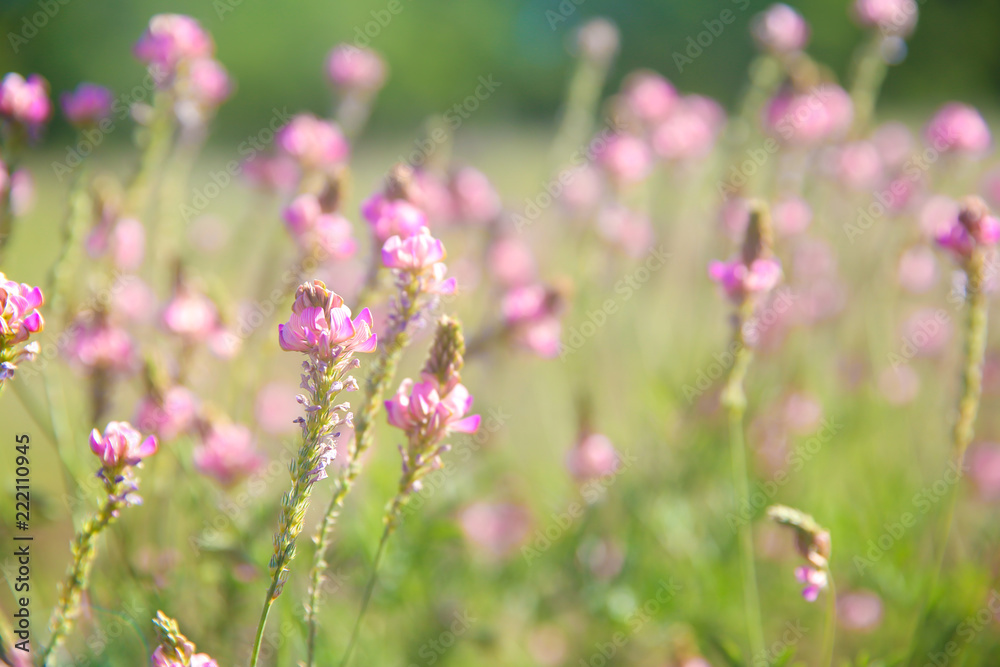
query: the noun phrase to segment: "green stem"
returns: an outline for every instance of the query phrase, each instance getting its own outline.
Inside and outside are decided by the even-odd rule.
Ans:
[[[972,440],[982,391],[982,380],[988,325],[988,302],[984,287],[986,263],[982,249],[977,248],[966,265],[968,310],[966,324],[966,340],[962,378],[962,391],[958,406],[958,415],[952,431],[952,446],[950,466],[962,475],[965,453]],[[939,549],[924,603],[912,635],[908,664],[914,664],[917,640],[928,617],[943,568],[957,502],[957,483],[949,487],[945,511],[938,529],[938,535],[935,543]]]
[[[315,665],[315,643],[317,631],[317,614],[320,598],[320,591],[327,565],[325,557],[329,549],[335,524],[346,497],[361,472],[361,458],[375,440],[372,425],[383,405],[383,397],[395,374],[398,363],[409,340],[405,327],[395,333],[385,345],[381,354],[367,380],[365,401],[355,421],[355,442],[349,451],[347,466],[336,484],[334,492],[314,540],[316,547],[310,575],[310,585],[306,607],[306,619],[308,627],[307,652],[307,667]],[[401,322],[408,322],[417,311],[417,300],[414,296],[406,301],[411,305],[400,314]]]
[[[825,623],[821,664],[827,667],[833,667],[836,626],[836,589],[833,576],[828,565],[826,571],[828,586],[826,593],[827,597],[827,611]]]
[[[861,46],[855,61],[850,94],[854,108],[854,125],[852,134],[856,139],[865,136],[871,124],[880,90],[887,74],[888,67],[882,55],[882,35],[876,29],[867,44]]]
[[[78,611],[80,597],[87,586],[91,567],[96,553],[96,541],[98,536],[115,518],[117,512],[122,507],[120,502],[109,498],[101,508],[96,516],[87,522],[76,537],[72,545],[73,560],[61,589],[59,601],[49,622],[51,634],[49,644],[42,656],[42,666],[47,666],[53,654],[59,647],[72,628],[73,621]]]
[[[278,577],[274,576],[269,587],[266,600],[261,612],[255,636],[250,662],[251,666],[256,665],[269,612],[272,605],[277,596],[276,593],[278,585]]]
[[[722,395],[722,402],[729,414],[729,430],[737,511],[743,507],[749,507],[749,475],[743,429],[743,418],[746,407],[746,398],[743,385],[746,374],[753,357],[752,351],[746,344],[742,334],[743,324],[752,312],[752,301],[746,300],[738,313],[734,335],[737,350],[732,368]],[[751,657],[762,655],[765,649],[755,568],[752,522],[746,521],[739,526],[739,546],[744,598],[744,611],[747,621]]]

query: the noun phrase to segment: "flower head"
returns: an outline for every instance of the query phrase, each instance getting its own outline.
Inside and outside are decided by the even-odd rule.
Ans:
[[[409,201],[404,199],[390,199],[381,193],[376,193],[367,199],[362,206],[362,215],[371,225],[373,234],[378,241],[383,244],[391,237],[396,236],[407,238],[420,232],[427,225],[427,217],[425,212]]]
[[[155,66],[171,72],[182,62],[211,56],[214,52],[214,44],[211,37],[196,19],[189,16],[177,14],[159,14],[152,17],[147,28],[136,43],[133,50],[135,57],[148,65]]]
[[[43,124],[50,118],[52,110],[48,95],[49,89],[48,83],[42,76],[35,74],[29,75],[27,79],[14,71],[5,75],[0,83],[0,115],[6,119],[22,125],[30,129],[34,129]]]
[[[905,37],[912,32],[916,24],[918,16],[918,8],[915,0],[856,0],[853,6],[853,15],[859,24],[865,27],[877,29],[884,35]]]
[[[351,223],[337,212],[323,212],[319,199],[313,194],[303,194],[296,198],[284,211],[284,218],[290,231],[300,246],[307,251],[315,246],[334,259],[350,258],[356,250],[357,244],[352,235]]]
[[[420,291],[427,293],[446,294],[454,293],[457,287],[456,278],[444,278],[446,268],[442,261],[447,255],[443,243],[431,235],[425,226],[419,233],[404,239],[399,236],[390,237],[382,247],[382,261],[385,266],[397,270],[413,279],[420,281]]]
[[[229,486],[251,474],[263,463],[262,457],[257,453],[251,432],[246,426],[228,423],[218,423],[211,426],[201,445],[194,450],[194,465],[201,473],[213,477],[225,486]]]
[[[752,27],[752,32],[754,37],[761,49],[778,54],[788,54],[798,52],[805,48],[810,36],[810,29],[804,18],[794,9],[783,3],[776,3],[755,17]]]
[[[783,505],[775,505],[768,508],[767,514],[775,522],[791,529],[795,537],[795,546],[800,555],[807,561],[808,565],[796,569],[795,575],[798,580],[806,585],[803,591],[803,597],[811,602],[818,598],[819,592],[828,586],[829,561],[831,550],[831,542],[830,533],[819,525],[811,516],[800,511]]]
[[[501,302],[501,313],[504,319],[504,325],[507,333],[516,344],[544,358],[550,358],[560,355],[561,318],[566,308],[567,301],[565,290],[542,284],[531,284],[509,290],[504,296]]]
[[[127,422],[108,422],[103,435],[96,429],[91,430],[90,443],[93,453],[100,458],[106,471],[128,466],[137,466],[143,459],[153,455],[157,451],[158,443],[155,436],[149,436],[143,439],[141,434]]]
[[[156,434],[161,441],[170,441],[187,431],[195,424],[199,407],[197,397],[189,390],[182,386],[173,386],[161,392],[157,391],[141,399],[136,409],[134,421],[143,431],[149,431]]]
[[[336,87],[346,91],[356,91],[370,93],[379,90],[384,84],[387,73],[387,67],[381,56],[374,50],[357,47],[346,43],[335,46],[328,56],[326,62],[326,71],[329,81]]]
[[[96,318],[94,322],[84,323],[74,329],[74,334],[67,348],[67,355],[71,361],[86,369],[122,372],[127,372],[135,367],[135,347],[131,337],[126,330],[111,323],[105,318]]]
[[[936,113],[926,127],[925,134],[926,141],[939,151],[959,154],[980,155],[987,151],[991,144],[991,135],[989,127],[978,110],[968,105],[954,102],[945,105]]]
[[[751,204],[749,224],[747,226],[741,256],[727,261],[712,261],[709,266],[709,276],[720,285],[727,296],[737,303],[741,303],[751,296],[771,291],[780,281],[782,274],[780,263],[771,257],[771,249],[773,245],[773,233],[769,213],[764,205],[760,202]]]
[[[75,91],[63,93],[60,98],[61,106],[66,117],[70,123],[78,127],[90,127],[109,117],[114,99],[111,91],[107,88],[99,85],[88,83],[81,83]]]
[[[590,20],[579,28],[577,35],[577,45],[581,54],[587,59],[599,65],[606,66],[614,58],[618,51],[620,42],[620,34],[616,25],[610,20],[598,17]]]
[[[44,298],[40,288],[7,280],[5,275],[0,271],[0,386],[7,380],[12,378],[19,362],[33,360],[40,348],[37,341],[27,342],[30,336],[43,330],[44,321],[39,309],[44,302]]]
[[[323,360],[339,360],[348,358],[353,352],[372,352],[376,349],[377,337],[372,330],[373,323],[370,311],[366,307],[352,320],[350,310],[339,295],[327,289],[322,281],[317,280],[312,283],[305,283],[298,288],[290,319],[285,323],[279,325],[279,344],[283,350],[302,352]]]
[[[620,96],[620,103],[625,113],[636,118],[642,123],[651,124],[663,119],[673,110],[678,100],[678,94],[675,88],[666,78],[655,72],[647,70],[640,70],[627,75]]]
[[[216,330],[218,323],[218,311],[213,301],[205,295],[181,283],[174,296],[166,306],[163,313],[163,322],[167,330],[175,334],[198,340],[207,339],[211,333]]]
[[[151,657],[151,663],[153,667],[218,667],[218,663],[206,654],[202,653],[195,653],[197,647],[181,633],[175,620],[158,611],[157,616],[153,621],[160,639],[160,643],[154,651]]]
[[[853,117],[853,105],[847,92],[835,84],[825,82],[804,93],[788,89],[781,91],[765,106],[763,122],[767,132],[787,143],[810,146],[838,137],[848,129]]]
[[[936,237],[937,243],[948,250],[960,260],[965,260],[971,257],[976,247],[990,247],[996,245],[1000,239],[1000,221],[989,213],[988,208],[983,200],[977,197],[968,197],[964,202],[957,217],[949,221],[938,233]]]

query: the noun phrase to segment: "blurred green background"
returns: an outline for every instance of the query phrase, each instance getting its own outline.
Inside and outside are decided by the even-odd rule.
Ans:
[[[550,119],[559,106],[572,63],[568,50],[575,27],[593,16],[610,16],[623,30],[623,47],[607,86],[615,89],[623,75],[638,66],[658,69],[685,91],[709,94],[731,107],[740,93],[753,47],[746,27],[752,16],[771,2],[739,0],[625,2],[610,0],[401,0],[402,12],[393,16],[386,11],[390,0],[269,2],[264,0],[104,0],[1,0],[0,23],[6,48],[0,49],[0,69],[43,73],[58,93],[89,79],[121,92],[139,83],[144,71],[129,55],[131,46],[154,12],[181,12],[197,17],[216,36],[219,57],[238,81],[237,97],[223,108],[213,136],[224,142],[258,131],[276,105],[325,112],[330,100],[321,65],[328,49],[335,43],[354,40],[368,28],[371,46],[387,57],[393,73],[375,112],[374,131],[413,134],[424,115],[441,112],[468,95],[480,75],[493,74],[503,85],[495,99],[477,115],[476,123]],[[905,66],[894,69],[885,87],[883,102],[888,107],[932,107],[951,97],[989,108],[1000,102],[1000,42],[994,38],[1000,7],[995,0],[919,1],[921,16]],[[792,3],[815,28],[810,53],[843,75],[862,33],[849,18],[846,1],[804,0]],[[725,9],[733,10],[737,18],[694,62],[679,72],[672,56]],[[56,124],[51,132],[68,134],[68,127]],[[115,141],[128,140],[124,132]]]

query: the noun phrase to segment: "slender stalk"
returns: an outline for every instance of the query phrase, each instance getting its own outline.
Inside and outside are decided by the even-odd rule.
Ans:
[[[96,552],[96,541],[99,535],[116,517],[123,504],[119,499],[108,498],[95,517],[87,521],[75,538],[71,547],[73,561],[62,584],[58,603],[49,622],[50,636],[49,644],[42,656],[42,666],[47,666],[53,654],[59,647],[72,628],[75,617],[78,612],[80,598],[88,583],[90,571]]]
[[[752,313],[753,301],[746,298],[741,305],[736,317],[734,339],[737,349],[732,367],[722,395],[722,403],[726,407],[729,417],[730,444],[733,466],[733,477],[737,508],[749,505],[749,475],[743,429],[743,419],[746,407],[746,399],[743,384],[753,354],[743,337],[743,324]],[[746,520],[739,527],[739,545],[744,598],[744,612],[747,620],[751,657],[762,655],[765,647],[762,626],[755,568],[752,523]]]
[[[278,588],[279,582],[277,577],[273,577],[267,593],[267,598],[262,609],[257,628],[251,656],[251,665],[256,665],[269,612],[272,605],[277,596],[276,592]]]
[[[335,524],[346,497],[361,471],[360,459],[373,443],[374,437],[372,426],[376,417],[383,406],[384,395],[393,378],[400,359],[409,339],[405,324],[411,320],[418,310],[417,298],[407,300],[399,319],[404,325],[390,335],[390,339],[383,345],[382,352],[367,379],[365,399],[362,408],[355,418],[355,437],[353,446],[349,449],[347,465],[336,483],[333,494],[317,533],[313,540],[316,547],[310,575],[310,584],[306,606],[306,619],[308,627],[307,652],[307,667],[315,665],[315,643],[317,631],[317,614],[324,575],[327,565],[325,557],[329,549]]]
[[[950,465],[961,477],[966,450],[972,439],[982,391],[982,381],[988,324],[988,303],[984,286],[986,270],[986,260],[982,248],[976,248],[966,266],[968,310],[965,329],[966,337],[962,379],[962,391],[958,406],[958,415],[953,427]],[[935,543],[939,549],[924,602],[912,635],[908,664],[914,664],[917,639],[922,628],[928,617],[944,564],[957,502],[957,484],[951,484],[948,493],[946,508],[938,528],[938,535]]]
[[[867,43],[861,46],[855,60],[850,93],[854,109],[854,125],[852,135],[856,138],[863,137],[871,124],[880,90],[887,74],[888,66],[882,54],[883,38],[880,31],[875,30]]]
[[[833,667],[836,626],[836,589],[832,572],[829,567],[825,567],[825,571],[827,578],[827,610],[824,631],[822,654],[822,660],[820,664],[829,667]]]

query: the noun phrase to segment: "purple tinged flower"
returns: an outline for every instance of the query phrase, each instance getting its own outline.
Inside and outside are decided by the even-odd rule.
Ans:
[[[953,218],[936,236],[937,243],[948,250],[961,261],[970,258],[977,246],[988,247],[996,245],[1000,239],[1000,221],[990,214],[985,202],[977,197],[970,197],[965,200],[957,218]]]
[[[385,402],[389,424],[415,436],[420,433],[431,441],[437,441],[454,432],[473,433],[478,429],[481,419],[479,415],[465,416],[471,407],[473,400],[471,393],[456,379],[443,387],[436,378],[425,373],[419,383],[407,378],[402,382],[395,396]]]
[[[884,35],[905,37],[912,32],[916,24],[918,16],[918,8],[915,0],[856,0],[853,6],[852,14],[859,24],[865,27],[877,29]]]
[[[27,341],[30,335],[42,331],[44,327],[44,319],[38,310],[44,303],[44,297],[40,288],[8,280],[4,274],[0,271],[0,343],[5,348]]]
[[[818,597],[820,592],[826,588],[828,584],[828,578],[824,571],[808,566],[801,566],[795,570],[796,579],[800,582],[806,584],[802,592],[803,598],[810,602],[814,602]]]
[[[61,106],[65,115],[71,124],[78,127],[92,127],[110,116],[113,102],[113,94],[108,88],[90,83],[81,83],[75,91],[63,93],[60,98]]]
[[[423,210],[405,199],[390,199],[381,193],[375,193],[363,203],[361,210],[363,216],[371,225],[373,233],[380,243],[384,244],[388,239],[394,236],[405,238],[418,234],[427,224],[427,217]]]
[[[326,61],[326,72],[329,80],[335,87],[348,91],[356,91],[370,93],[377,91],[383,86],[387,75],[387,67],[383,59],[376,51],[344,43],[334,47],[329,54]]]
[[[934,116],[928,124],[925,131],[925,140],[938,151],[960,154],[979,155],[988,151],[992,141],[989,127],[978,110],[971,106],[955,102],[943,106]]]
[[[727,262],[719,261],[712,261],[709,266],[709,274],[712,279],[720,284],[727,296],[734,301],[740,301],[750,294],[770,292],[780,281],[782,274],[780,263],[776,259],[764,258],[754,260],[749,267],[743,263],[742,259],[737,258]]]
[[[752,33],[761,49],[778,54],[789,54],[796,53],[804,49],[809,40],[810,29],[804,18],[797,12],[786,4],[778,3],[773,5],[755,17],[752,27]]]
[[[214,53],[214,44],[211,37],[193,17],[177,14],[159,14],[152,17],[147,28],[135,45],[133,51],[135,57],[148,65],[156,66],[172,72],[180,62],[209,57]]]
[[[42,76],[35,74],[29,75],[27,79],[14,71],[5,75],[0,84],[0,115],[7,119],[25,126],[31,129],[36,128],[47,121],[51,117],[52,107],[48,96],[49,88],[48,83]]]
[[[195,467],[203,474],[213,477],[224,486],[230,486],[253,473],[263,463],[263,459],[256,450],[251,432],[246,426],[227,423],[219,423],[211,426],[201,445],[194,450],[193,456]]]
[[[93,453],[101,459],[105,469],[114,469],[124,466],[136,466],[144,459],[156,453],[158,446],[156,436],[149,436],[143,439],[141,434],[127,422],[117,422],[113,421],[108,423],[102,436],[98,429],[93,429],[90,438],[90,443]]]
[[[423,271],[442,261],[445,257],[446,253],[443,243],[431,235],[428,229],[424,227],[416,234],[405,239],[398,236],[392,236],[384,243],[381,254],[383,264],[387,267],[415,273]]]
[[[310,114],[301,114],[296,116],[276,134],[276,144],[285,153],[296,160],[304,169],[321,169],[345,162],[350,155],[350,145],[337,124],[331,121],[322,120]]]
[[[350,310],[339,295],[326,289],[324,284],[319,280],[299,286],[289,321],[279,325],[279,344],[283,350],[303,352],[325,360],[345,358],[354,352],[372,352],[376,349],[377,337],[372,331],[373,323],[369,309],[365,308],[352,320]]]

